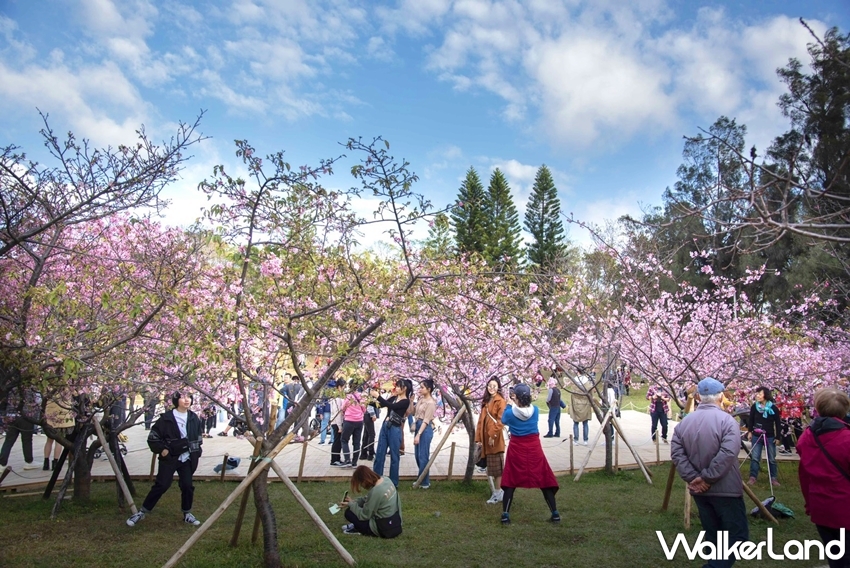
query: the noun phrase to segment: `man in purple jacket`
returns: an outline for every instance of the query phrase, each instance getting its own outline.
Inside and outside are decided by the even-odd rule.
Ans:
[[[740,428],[734,418],[720,408],[719,402],[725,387],[720,381],[710,377],[699,381],[697,388],[700,404],[695,411],[684,418],[674,431],[671,444],[671,456],[679,474],[686,482],[697,506],[706,541],[715,542],[722,531],[728,531],[728,542],[731,546],[736,542],[749,540],[749,529],[747,515],[743,497],[743,483],[739,468],[738,455],[741,444]],[[715,567],[730,566],[736,561],[732,558],[727,560],[714,560],[705,565]]]

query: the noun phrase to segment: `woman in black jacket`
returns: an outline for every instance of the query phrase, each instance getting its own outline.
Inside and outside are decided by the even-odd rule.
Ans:
[[[752,442],[749,485],[755,485],[760,469],[760,461],[763,448],[767,446],[769,473],[772,485],[776,486],[780,485],[777,478],[778,472],[776,461],[776,449],[775,440],[780,432],[781,424],[780,410],[773,400],[770,389],[762,386],[756,390],[755,401],[751,407],[748,425],[749,437]]]
[[[175,392],[171,398],[175,409],[163,413],[153,426],[148,437],[148,445],[153,452],[159,455],[157,477],[140,510],[126,521],[128,526],[134,526],[152,511],[158,501],[171,485],[175,471],[178,475],[178,484],[181,490],[181,505],[185,523],[195,526],[202,524],[191,513],[194,489],[192,482],[192,476],[198,465],[198,461],[201,455],[202,435],[203,430],[199,417],[189,409],[193,401],[191,395]]]
[[[376,390],[371,393],[378,405],[389,410],[383,422],[379,436],[373,464],[373,472],[382,477],[387,450],[390,450],[390,460],[389,477],[397,488],[399,480],[400,448],[404,418],[410,404],[410,396],[412,392],[412,382],[407,379],[400,379],[395,382],[392,390],[393,396],[388,399],[380,397]]]

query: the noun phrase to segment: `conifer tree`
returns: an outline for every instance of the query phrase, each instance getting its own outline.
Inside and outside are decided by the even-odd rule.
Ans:
[[[533,241],[529,245],[527,251],[529,264],[539,268],[550,265],[565,249],[565,244],[563,225],[560,218],[560,203],[551,173],[546,166],[542,165],[536,174],[531,196],[525,214],[525,228],[533,236]]]
[[[476,253],[483,254],[485,249],[487,221],[486,222],[485,204],[486,196],[483,186],[475,169],[470,167],[462,184],[457,199],[458,203],[451,214],[451,218],[455,233],[456,249],[459,254]]]
[[[502,172],[498,168],[492,173],[486,196],[485,209],[487,223],[486,240],[484,255],[488,262],[495,266],[516,266],[520,263],[521,229],[517,212],[507,180]]]
[[[429,227],[428,235],[423,244],[423,251],[426,256],[433,259],[448,259],[454,255],[454,245],[455,245],[451,231],[450,219],[444,212],[440,212],[434,218]]]

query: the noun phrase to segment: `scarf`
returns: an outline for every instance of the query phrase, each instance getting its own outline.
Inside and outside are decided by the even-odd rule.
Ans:
[[[768,418],[771,415],[775,413],[774,405],[772,401],[767,401],[764,403],[755,402],[756,409],[764,418]]]

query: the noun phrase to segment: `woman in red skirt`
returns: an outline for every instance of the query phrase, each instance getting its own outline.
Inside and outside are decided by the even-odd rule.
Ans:
[[[527,385],[519,384],[511,390],[510,399],[512,403],[508,405],[502,416],[502,423],[509,427],[511,435],[507,450],[506,461],[500,487],[504,491],[502,521],[503,526],[510,524],[509,513],[516,487],[531,488],[540,488],[551,511],[550,521],[557,523],[561,520],[556,507],[555,495],[559,488],[557,481],[549,465],[540,443],[538,425],[539,409],[531,404],[531,390]]]

